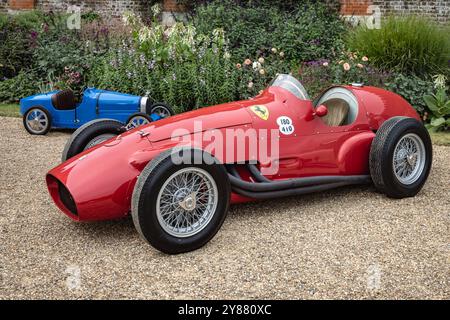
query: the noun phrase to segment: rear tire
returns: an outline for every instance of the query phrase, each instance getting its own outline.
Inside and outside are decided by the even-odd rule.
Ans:
[[[129,126],[132,124],[135,128],[141,126],[141,125],[145,125],[150,123],[153,121],[151,117],[148,115],[144,113],[135,113],[128,118],[127,122],[127,126]]]
[[[432,143],[428,132],[421,122],[413,118],[401,117],[393,117],[383,123],[376,135],[371,146],[369,164],[371,176],[376,188],[381,192],[392,198],[398,198],[413,197],[421,190],[427,179],[431,168],[432,158]]]
[[[202,159],[203,161],[190,161],[194,164],[175,164],[172,160],[172,154],[178,151],[173,149],[162,153],[148,164],[139,176],[132,197],[132,216],[135,226],[141,237],[157,249],[165,253],[172,254],[184,253],[200,248],[213,238],[222,225],[226,217],[230,201],[231,188],[227,173],[223,165],[216,162],[212,156],[199,150],[191,149],[184,149],[178,152],[189,152],[188,159]]]
[[[89,122],[77,129],[66,143],[62,156],[62,162],[64,162],[80,153],[122,133],[125,131],[123,122],[111,119],[97,119]]]

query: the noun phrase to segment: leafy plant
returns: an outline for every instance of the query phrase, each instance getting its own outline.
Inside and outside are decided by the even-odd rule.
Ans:
[[[21,70],[16,77],[2,81],[0,81],[0,101],[3,103],[18,102],[22,97],[32,95],[37,93],[36,90],[41,85],[41,81],[37,75],[33,72]]]
[[[432,93],[434,89],[434,85],[432,79],[422,78],[417,76],[411,75],[407,75],[399,73],[395,73],[387,80],[389,81],[385,83],[384,87],[389,90],[394,92],[400,95],[410,103],[421,115],[425,116],[425,112],[427,111],[427,107],[423,99],[424,95]]]
[[[29,65],[32,56],[33,44],[35,35],[34,30],[40,26],[43,20],[43,14],[38,11],[33,11],[29,12],[21,13],[13,16],[8,14],[0,14],[0,79],[11,78],[15,76],[25,67]]]
[[[431,73],[448,71],[448,59],[450,55],[450,46],[449,27],[440,25],[423,17],[407,16],[405,17],[390,17],[384,20],[380,29],[369,29],[365,26],[361,26],[354,31],[348,34],[347,43],[350,49],[371,57],[372,62],[377,67],[396,71],[400,73],[424,76]]]
[[[127,24],[131,27],[133,39],[127,42],[118,50],[112,50],[100,64],[91,73],[91,82],[100,87],[149,96],[155,100],[165,101],[174,106],[179,111],[184,111],[208,105],[235,100],[237,91],[235,86],[237,74],[227,49],[227,45],[223,30],[217,29],[208,35],[198,34],[192,25],[178,23],[171,27],[165,27],[155,20],[150,26],[143,24],[135,15],[127,14],[126,18]]]
[[[224,28],[227,35],[231,54],[238,60],[242,60],[249,56],[258,56],[268,51],[273,47],[282,49],[285,53],[286,61],[290,64],[330,57],[342,47],[342,36],[346,30],[345,25],[334,10],[322,2],[304,1],[289,1],[282,5],[285,2],[261,1],[241,1],[231,0],[219,1],[215,0],[206,5],[198,7],[193,17],[193,23],[199,33],[208,34],[215,28]]]
[[[423,99],[431,113],[431,120],[427,127],[431,130],[436,131],[450,127],[450,100],[447,94],[447,89],[445,85],[446,78],[442,75],[435,77],[436,94],[424,95]]]
[[[390,74],[373,67],[369,63],[369,58],[365,56],[359,56],[353,52],[342,52],[336,59],[331,61],[324,59],[314,61],[310,61],[302,64],[298,71],[298,75],[308,89],[311,96],[317,95],[325,88],[334,84],[340,84],[361,83],[368,85],[382,87],[387,79],[389,79]]]

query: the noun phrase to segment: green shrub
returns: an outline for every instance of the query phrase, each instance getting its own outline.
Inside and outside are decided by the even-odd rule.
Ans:
[[[28,71],[22,70],[16,77],[6,80],[0,81],[0,102],[5,103],[9,103],[18,102],[22,97],[33,95],[38,93],[39,88],[42,83],[35,73]]]
[[[277,48],[285,53],[286,60],[291,63],[314,60],[330,57],[341,48],[343,34],[345,30],[345,25],[339,18],[337,13],[324,3],[308,1],[298,1],[294,4],[290,3],[290,10],[286,10],[277,4],[267,1],[260,1],[259,5],[252,2],[247,6],[245,1],[228,0],[224,1],[214,1],[207,5],[199,7],[193,17],[193,22],[198,32],[208,34],[215,28],[224,28],[229,41],[230,48],[233,58],[242,61],[248,57],[268,53],[272,47]]]
[[[201,34],[191,25],[176,24],[168,29],[155,22],[150,26],[143,25],[133,14],[128,19],[133,28],[134,39],[118,50],[112,50],[92,71],[90,75],[90,84],[102,88],[150,96],[153,100],[164,101],[175,107],[177,111],[185,111],[206,106],[242,99],[254,96],[270,82],[278,72],[288,72],[282,55],[275,51],[265,56],[256,56],[253,61],[249,59],[242,63],[234,63],[227,47],[227,41],[222,29],[215,29],[209,34]]]
[[[411,75],[398,74],[394,74],[385,85],[385,88],[400,95],[405,99],[423,116],[427,110],[427,107],[423,99],[423,96],[432,93],[434,89],[434,85],[432,80],[427,78],[421,78],[417,76]]]
[[[408,16],[406,17],[390,17],[383,21],[381,29],[369,29],[364,26],[358,28],[353,32],[349,33],[347,41],[349,48],[362,54],[370,56],[373,63],[378,67],[399,72],[405,74],[424,75],[441,72],[448,72],[448,63],[450,56],[450,31],[448,27],[442,26],[423,17]]]
[[[132,28],[133,39],[118,50],[112,50],[92,72],[90,78],[92,83],[99,87],[142,95],[146,94],[155,100],[164,101],[176,107],[177,111],[185,111],[211,104],[217,104],[222,102],[231,101],[236,98],[235,78],[236,74],[227,49],[223,31],[218,29],[207,35],[198,34],[193,26],[178,23],[168,29],[155,21],[151,26],[145,26],[136,16],[129,14],[126,19]]]
[[[300,67],[298,76],[305,86],[312,97],[316,96],[329,86],[342,84],[359,83],[372,86],[383,87],[385,82],[390,78],[390,74],[381,70],[372,67],[368,62],[367,57],[360,57],[353,53],[348,54],[332,61],[324,60],[312,61],[305,63]]]
[[[426,126],[432,131],[437,131],[450,128],[450,100],[447,94],[446,77],[443,75],[437,75],[433,78],[435,79],[434,84],[435,82],[436,93],[434,94],[424,95],[423,98],[427,106],[430,111],[430,123]]]
[[[13,77],[19,73],[24,67],[29,66],[32,55],[33,43],[34,45],[35,30],[42,24],[43,16],[39,11],[32,11],[30,12],[20,13],[16,15],[0,14],[0,79]]]

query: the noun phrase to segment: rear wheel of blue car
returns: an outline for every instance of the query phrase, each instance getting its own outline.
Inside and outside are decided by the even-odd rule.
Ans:
[[[30,134],[37,135],[44,135],[48,133],[51,127],[51,120],[52,122],[51,116],[48,111],[41,107],[36,106],[31,108],[24,114],[23,119],[23,123],[25,128]]]
[[[62,163],[82,152],[108,140],[124,132],[125,128],[123,123],[119,121],[111,119],[98,119],[86,123],[75,131],[67,142],[62,155]]]
[[[133,192],[132,203],[132,215],[135,226],[140,235],[155,248],[165,253],[172,254],[187,252],[200,248],[213,238],[220,228],[226,217],[230,200],[230,185],[227,173],[223,165],[217,162],[210,154],[194,149],[184,149],[182,150],[170,150],[162,153],[148,164],[139,176]]]

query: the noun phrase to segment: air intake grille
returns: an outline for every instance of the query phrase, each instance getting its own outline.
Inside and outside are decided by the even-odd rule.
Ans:
[[[77,215],[77,210],[75,202],[73,198],[68,190],[62,183],[58,182],[58,186],[59,196],[61,200],[61,201],[64,205],[72,214]]]

